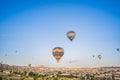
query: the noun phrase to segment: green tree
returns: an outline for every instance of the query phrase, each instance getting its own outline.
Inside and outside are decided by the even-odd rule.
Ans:
[[[92,77],[91,80],[97,80],[97,78]]]
[[[23,75],[21,75],[21,80],[24,80],[25,78],[25,76]]]
[[[86,79],[82,76],[78,79],[80,80],[84,80]]]
[[[58,80],[58,77],[54,77],[54,79],[52,80]]]
[[[34,80],[37,80],[38,76],[38,74],[33,72],[31,72],[30,71],[29,76],[33,77]]]

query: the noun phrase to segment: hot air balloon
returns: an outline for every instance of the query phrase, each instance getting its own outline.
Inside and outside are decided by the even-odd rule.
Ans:
[[[98,55],[98,57],[101,61],[102,56],[103,55]]]
[[[31,64],[28,64],[28,67],[31,67]]]
[[[18,53],[17,49],[15,52],[16,53]]]
[[[73,40],[76,35],[74,31],[71,31],[67,32],[66,36],[67,34],[67,36],[70,40],[71,42]]]
[[[5,56],[9,55],[7,54],[6,52]]]
[[[96,55],[91,56],[94,58],[95,56]]]
[[[64,54],[64,49],[60,47],[55,47],[52,51],[53,56],[54,56],[57,61],[58,63],[59,61]]]
[[[118,48],[115,50],[120,51],[120,49]]]

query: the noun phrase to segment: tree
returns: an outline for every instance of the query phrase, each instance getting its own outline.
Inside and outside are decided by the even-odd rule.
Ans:
[[[33,77],[34,80],[37,80],[38,76],[38,74],[33,72],[31,72],[30,71],[29,76]]]
[[[84,80],[86,79],[82,76],[78,79],[80,80]]]
[[[55,76],[53,80],[58,80],[57,76],[56,78]]]

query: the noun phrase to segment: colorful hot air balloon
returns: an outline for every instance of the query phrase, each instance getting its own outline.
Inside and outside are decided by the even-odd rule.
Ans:
[[[64,49],[60,47],[55,47],[52,51],[53,56],[54,56],[57,61],[58,63],[59,61],[64,54]]]
[[[71,42],[75,37],[76,35],[74,31],[71,31],[67,32],[66,36],[67,34],[67,36],[70,40]]]
[[[98,55],[98,57],[101,61],[102,56],[103,55]]]

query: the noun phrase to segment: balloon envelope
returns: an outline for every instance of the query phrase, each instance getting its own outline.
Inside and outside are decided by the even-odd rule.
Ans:
[[[118,48],[115,50],[119,51],[120,49]]]
[[[98,58],[101,59],[102,57],[102,55],[98,55]]]
[[[55,47],[52,51],[53,56],[54,56],[57,61],[58,63],[59,61],[64,54],[64,49],[60,47]]]
[[[67,36],[70,40],[71,41],[75,38],[76,34],[74,31],[68,31],[66,35],[67,35]]]
[[[19,52],[17,51],[16,49],[15,53]]]

